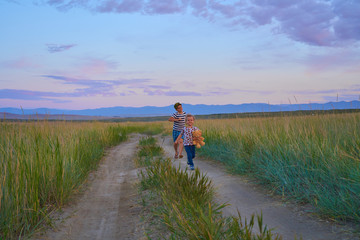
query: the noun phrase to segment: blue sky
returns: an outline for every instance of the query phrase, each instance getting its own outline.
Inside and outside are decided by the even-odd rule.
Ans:
[[[104,1],[84,0],[0,0],[0,107],[79,109],[120,106],[166,106],[178,101],[190,104],[226,104],[259,103],[281,104],[360,100],[360,1],[356,0],[229,0],[108,0]]]

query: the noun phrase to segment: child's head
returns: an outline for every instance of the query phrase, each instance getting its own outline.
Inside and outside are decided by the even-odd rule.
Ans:
[[[175,111],[176,110],[178,110],[178,107],[181,106],[181,103],[178,102],[174,104]]]
[[[195,116],[191,114],[187,114],[186,116],[186,120],[185,118],[187,124],[190,125],[192,125],[193,124],[195,120]]]

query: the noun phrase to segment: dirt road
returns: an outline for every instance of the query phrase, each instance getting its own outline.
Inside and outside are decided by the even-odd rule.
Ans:
[[[138,205],[137,190],[134,185],[137,180],[137,170],[134,165],[134,155],[140,136],[138,135],[132,135],[128,141],[110,149],[100,163],[98,170],[90,175],[85,187],[85,191],[75,198],[72,204],[63,208],[63,212],[58,217],[54,229],[50,229],[44,234],[38,234],[32,239],[63,240],[121,240],[145,239],[140,224],[140,216],[141,206]]]
[[[124,239],[145,239],[140,218],[141,206],[137,205],[138,201],[137,190],[134,185],[137,180],[137,170],[134,165],[133,159],[140,135],[132,135],[128,141],[111,149],[101,162],[97,171],[90,175],[84,192],[75,198],[72,205],[65,207],[59,216],[54,229],[50,229],[42,235],[38,234],[32,239],[69,239],[73,240],[84,239]],[[300,207],[295,204],[282,202],[281,198],[270,196],[268,192],[245,178],[228,174],[223,165],[196,157],[194,161],[196,167],[209,176],[217,189],[217,200],[222,203],[228,202],[232,204],[223,211],[225,215],[235,214],[238,208],[243,218],[249,218],[253,213],[262,211],[265,224],[272,228],[276,228],[275,232],[281,234],[284,240],[294,239],[295,235],[302,236],[304,240],[331,240],[360,239],[359,237],[351,236],[347,228],[334,225],[318,219],[305,212],[311,208]],[[173,154],[172,142],[170,137],[158,137],[159,143],[165,151],[165,156],[172,158]],[[173,161],[176,166],[186,167],[186,153],[182,160]]]

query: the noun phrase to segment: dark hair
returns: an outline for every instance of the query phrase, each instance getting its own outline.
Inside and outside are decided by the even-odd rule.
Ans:
[[[175,110],[177,110],[178,106],[182,104],[178,102],[174,104],[174,106]]]

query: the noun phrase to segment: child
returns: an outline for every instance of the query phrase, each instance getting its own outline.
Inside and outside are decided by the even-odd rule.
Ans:
[[[193,126],[195,118],[193,115],[189,114],[187,114],[186,117],[186,125],[182,130],[180,134],[177,138],[175,142],[179,142],[183,135],[184,137],[184,138],[183,142],[185,150],[187,154],[187,158],[188,158],[187,162],[191,170],[194,170],[194,166],[193,159],[195,156],[195,146],[193,143],[193,139],[192,134],[195,130],[199,130],[197,127]]]
[[[181,131],[185,126],[185,120],[186,112],[184,112],[182,107],[181,103],[178,102],[174,104],[174,107],[177,112],[173,114],[172,115],[168,120],[172,122],[174,122],[173,127],[173,137],[175,153],[175,158],[181,158],[183,157],[182,153],[183,149],[183,142],[181,138],[177,143],[176,141]]]

